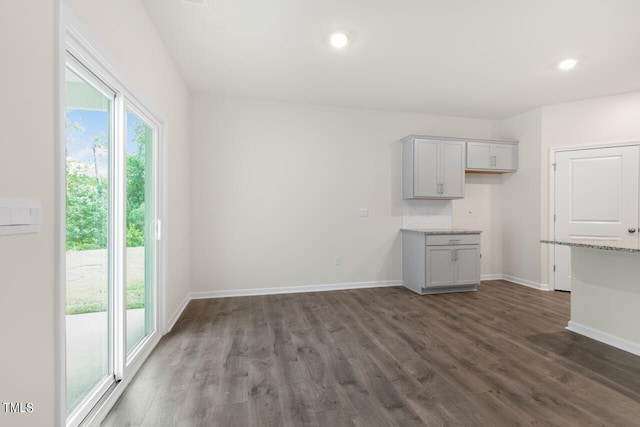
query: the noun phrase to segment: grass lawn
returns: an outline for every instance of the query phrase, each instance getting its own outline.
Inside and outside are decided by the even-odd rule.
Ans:
[[[107,294],[100,287],[89,284],[88,285],[75,287],[71,295],[67,295],[66,304],[66,315],[107,311]],[[145,304],[144,285],[144,281],[138,280],[128,284],[126,300],[127,302],[127,309],[143,308]]]
[[[108,258],[106,250],[89,250],[85,251],[67,251],[66,315],[106,311],[108,299],[107,291],[108,275]],[[143,308],[145,304],[144,269],[144,247],[127,248],[127,290],[126,301],[127,309]]]

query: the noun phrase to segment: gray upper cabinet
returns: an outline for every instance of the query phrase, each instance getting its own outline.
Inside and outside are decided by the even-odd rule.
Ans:
[[[516,142],[488,141],[468,141],[466,148],[466,171],[493,172],[513,172],[517,170],[518,166],[518,146]]]
[[[464,197],[465,147],[464,141],[454,140],[443,140],[412,136],[408,136],[402,140],[403,154],[403,199],[455,199]]]

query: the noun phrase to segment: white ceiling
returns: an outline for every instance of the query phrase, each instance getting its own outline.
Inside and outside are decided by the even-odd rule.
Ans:
[[[208,6],[193,5],[194,0],[142,0],[191,91],[295,102],[497,119],[505,118],[542,105],[640,90],[640,0],[207,0]],[[355,41],[346,48],[338,52],[327,43],[328,35],[335,30],[347,30]],[[574,70],[561,73],[556,67],[559,60],[575,56],[580,62]]]

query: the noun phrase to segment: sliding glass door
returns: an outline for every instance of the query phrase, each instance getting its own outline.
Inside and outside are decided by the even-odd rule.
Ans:
[[[113,314],[113,282],[111,275],[113,245],[109,237],[112,229],[109,212],[112,205],[113,174],[110,165],[114,134],[113,129],[113,108],[115,93],[92,76],[78,67],[67,67],[65,77],[66,121],[66,265],[66,370],[67,416],[77,410],[84,401],[96,401],[113,383],[114,360],[113,353],[114,345],[111,326]]]
[[[129,360],[142,341],[154,331],[154,309],[153,302],[155,294],[154,290],[155,276],[155,248],[154,244],[155,236],[154,220],[156,216],[153,186],[154,179],[153,175],[154,151],[156,131],[151,124],[144,119],[142,114],[131,109],[131,107],[126,110],[126,276],[126,353]]]
[[[156,314],[156,243],[158,236],[156,181],[156,151],[158,127],[148,115],[121,93],[114,90],[70,54],[65,71],[66,233],[66,410],[68,424],[76,425],[82,421],[97,403],[126,376],[128,367],[134,362],[157,329]]]

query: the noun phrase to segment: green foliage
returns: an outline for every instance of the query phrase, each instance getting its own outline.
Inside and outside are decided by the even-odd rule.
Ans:
[[[96,138],[92,143],[94,161],[92,166],[81,164],[72,159],[67,159],[67,250],[78,250],[103,249],[107,247],[108,237],[108,179],[101,175],[98,167],[100,152],[105,151],[106,141]],[[144,246],[145,240],[145,185],[147,180],[146,171],[146,146],[149,135],[149,130],[143,123],[137,123],[135,130],[134,142],[138,145],[135,153],[127,156],[127,186],[126,190],[127,216],[127,232],[126,241],[128,247]],[[77,130],[72,124],[67,123],[68,129]]]
[[[127,202],[128,208],[137,207],[144,203],[145,193],[145,157],[140,157],[140,153],[127,157]]]
[[[127,236],[126,241],[127,247],[137,247],[144,246],[144,234],[137,228],[131,224],[127,228]]]
[[[108,231],[107,226],[108,208],[107,189],[103,181],[99,185],[95,178],[81,172],[81,169],[68,167],[67,178],[67,250],[81,250],[106,248]]]
[[[127,156],[127,246],[132,247],[143,246],[145,234],[145,185],[147,181],[146,172],[146,146],[149,134],[148,129],[143,123],[137,123],[135,129],[135,135],[134,140],[137,145],[137,150],[135,154]]]

